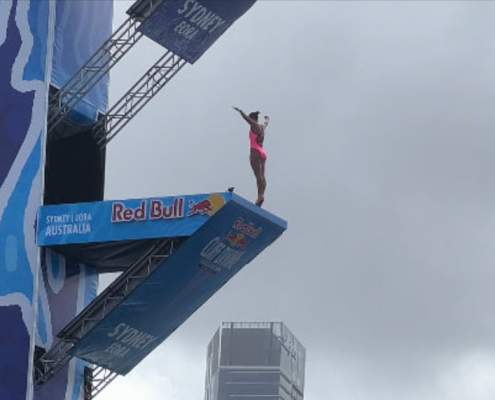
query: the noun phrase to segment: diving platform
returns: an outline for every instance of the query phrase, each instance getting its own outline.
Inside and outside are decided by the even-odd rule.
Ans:
[[[57,334],[58,342],[36,361],[35,382],[40,385],[47,381],[74,356],[86,361],[93,366],[93,385],[87,397],[92,398],[118,375],[126,375],[241,269],[277,239],[288,227],[284,220],[231,192],[205,194],[42,206],[39,210],[37,224],[37,245],[47,247],[106,272],[109,265],[117,265],[123,273]]]

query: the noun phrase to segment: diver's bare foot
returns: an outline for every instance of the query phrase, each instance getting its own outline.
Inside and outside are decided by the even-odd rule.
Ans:
[[[260,207],[261,207],[264,201],[264,197],[258,197],[258,198],[255,204]]]

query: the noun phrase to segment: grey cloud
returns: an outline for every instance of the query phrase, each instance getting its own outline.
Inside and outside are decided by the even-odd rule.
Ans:
[[[240,273],[174,334],[185,342],[206,344],[221,320],[284,320],[308,349],[307,392],[312,399],[460,399],[459,393],[473,392],[469,399],[482,400],[495,397],[495,388],[484,381],[452,378],[481,370],[492,371],[495,322],[493,315],[495,273],[493,157],[495,123],[493,118],[495,54],[493,35],[494,2],[402,2],[261,1],[194,65],[186,68],[109,147],[107,196],[116,198],[221,190],[233,184],[241,194],[253,199],[256,190],[247,161],[247,129],[229,107],[236,105],[269,113],[273,119],[265,140],[269,154],[267,208],[289,219],[289,230],[274,246]],[[135,69],[143,68],[141,60],[136,58],[112,78],[112,90],[121,90]],[[151,45],[146,45],[140,55],[158,51]],[[203,376],[193,379],[202,394]],[[198,362],[203,362],[204,354],[198,354]]]

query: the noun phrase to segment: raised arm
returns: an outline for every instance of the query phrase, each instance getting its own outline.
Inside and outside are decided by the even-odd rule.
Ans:
[[[240,109],[237,107],[233,107],[233,109],[239,112],[244,120],[250,125],[253,130],[257,128],[254,127],[258,127],[258,123],[247,115]]]

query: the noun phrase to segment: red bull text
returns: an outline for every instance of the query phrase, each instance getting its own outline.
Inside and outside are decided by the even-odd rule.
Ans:
[[[184,217],[184,198],[180,197],[175,199],[173,203],[169,205],[164,205],[161,200],[151,200],[150,207],[150,220],[167,219],[171,219],[180,218]]]
[[[185,201],[183,197],[179,197],[174,199],[172,203],[165,205],[161,200],[157,199],[150,200],[149,205],[149,216],[148,213],[148,204],[146,200],[142,200],[138,207],[132,207],[126,206],[123,202],[117,201],[112,203],[111,219],[112,223],[129,222],[151,220],[163,220],[182,218],[185,216]]]

